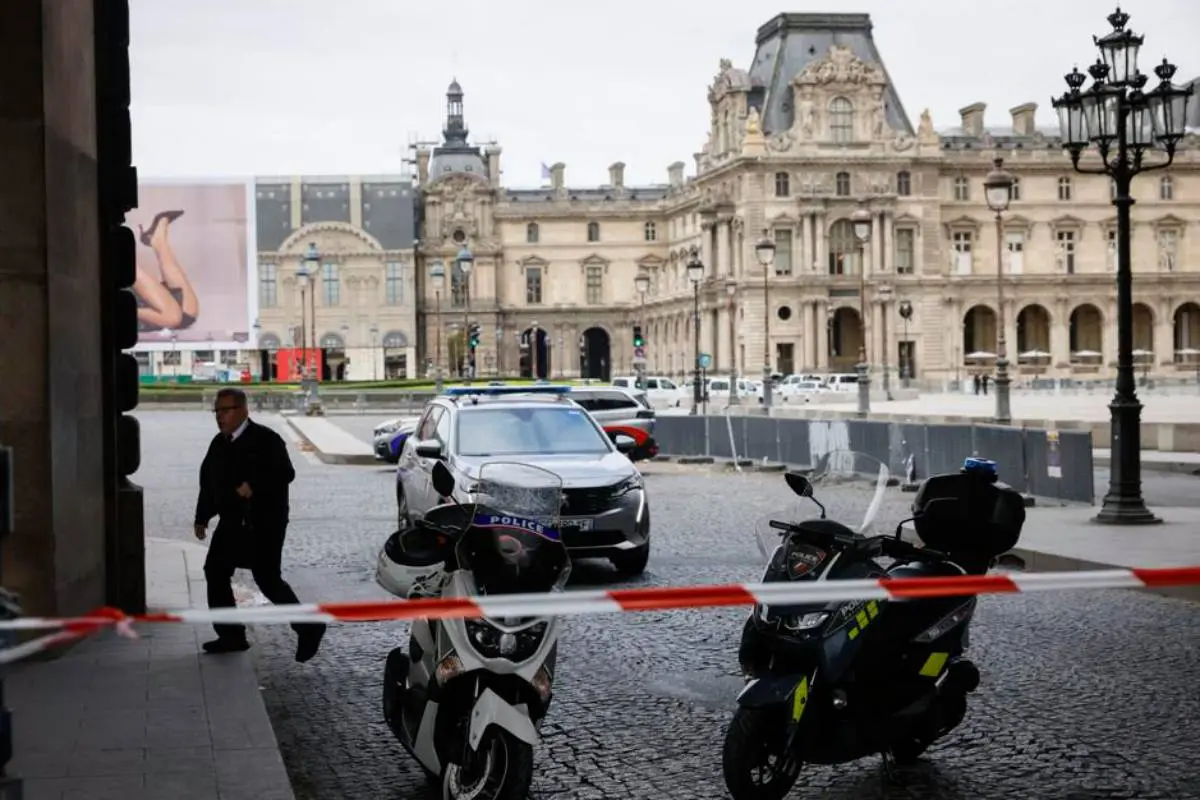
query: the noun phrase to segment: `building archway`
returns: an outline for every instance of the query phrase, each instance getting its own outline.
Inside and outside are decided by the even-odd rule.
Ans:
[[[1050,354],[1050,332],[1051,322],[1049,312],[1040,304],[1030,304],[1021,309],[1017,316],[1016,327],[1018,359],[1048,358]],[[1045,355],[1025,355],[1036,353]]]
[[[997,334],[997,316],[993,309],[986,305],[979,304],[969,308],[963,318],[962,335],[962,352],[964,360],[970,355],[978,353],[986,353],[992,356],[996,356]],[[985,358],[983,355],[976,358]]]
[[[1178,307],[1174,313],[1173,320],[1174,360],[1178,363],[1200,363],[1200,305],[1193,302],[1186,302]]]
[[[862,319],[857,310],[849,307],[837,308],[830,321],[829,342],[829,357],[831,372],[852,372],[859,359],[859,352],[865,342]]]
[[[548,334],[544,328],[527,328],[521,333],[520,342],[520,377],[527,378],[546,379],[551,373],[549,358]],[[536,329],[536,341],[533,335]]]
[[[1098,308],[1090,304],[1082,304],[1073,309],[1069,318],[1069,349],[1072,361],[1079,359],[1086,361],[1097,362],[1103,358],[1103,318]]]
[[[386,333],[382,340],[384,375],[386,379],[408,378],[407,360],[409,344],[407,334],[402,331],[392,330]],[[372,360],[376,357],[372,352]]]
[[[320,338],[319,345],[321,352],[321,380],[325,381],[336,380],[344,380],[345,376],[346,362],[345,343],[340,335],[333,333],[327,333]]]
[[[587,379],[594,379],[606,382],[611,379],[611,341],[608,332],[598,327],[592,327],[585,330],[581,336],[580,367],[580,377]]]
[[[281,339],[276,335],[269,332],[258,337],[260,381],[275,381],[278,376],[277,353],[281,348]]]

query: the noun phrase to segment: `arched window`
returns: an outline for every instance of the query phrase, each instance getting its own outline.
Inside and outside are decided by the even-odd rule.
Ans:
[[[260,335],[258,342],[258,348],[261,350],[276,350],[281,348],[281,342],[279,337],[274,334],[268,333]]]
[[[331,333],[329,333],[322,336],[319,342],[320,347],[323,349],[341,349],[344,347],[344,343],[339,335]]]
[[[853,223],[848,219],[841,219],[832,224],[829,234],[829,274],[834,275],[851,275],[856,273],[855,267],[858,257],[859,245],[855,235]]]
[[[538,243],[540,233],[538,224],[534,222],[529,222],[526,227],[526,239],[527,243]]]
[[[596,222],[589,222],[587,225],[587,242],[600,242],[600,225]]]
[[[847,172],[838,172],[835,177],[835,194],[840,197],[848,197],[851,193],[851,185],[850,174]]]
[[[383,337],[383,349],[402,349],[408,346],[407,336],[403,332],[397,331],[390,331]]]
[[[854,135],[854,106],[846,97],[837,97],[830,102],[829,109],[829,117],[830,137],[834,142],[845,143],[853,141]]]

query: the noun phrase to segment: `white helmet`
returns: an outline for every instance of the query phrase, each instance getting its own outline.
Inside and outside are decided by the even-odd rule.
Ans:
[[[444,562],[452,543],[445,535],[418,525],[392,534],[385,543],[379,554],[375,581],[392,595],[403,598],[416,597],[439,597],[445,575]]]

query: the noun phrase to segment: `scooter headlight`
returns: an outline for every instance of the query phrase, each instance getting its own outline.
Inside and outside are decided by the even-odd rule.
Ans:
[[[535,654],[545,638],[549,623],[542,622],[516,632],[507,632],[500,629],[486,619],[465,619],[465,626],[472,645],[480,655],[488,659],[502,658],[518,663],[529,659]]]
[[[808,631],[818,627],[824,623],[829,617],[828,613],[822,612],[813,612],[795,616],[787,616],[783,618],[782,623],[783,628],[789,631],[796,632]]]

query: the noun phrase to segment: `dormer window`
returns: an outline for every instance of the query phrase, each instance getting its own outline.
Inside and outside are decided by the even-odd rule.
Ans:
[[[854,107],[850,100],[844,97],[837,97],[832,100],[829,106],[829,123],[831,140],[836,143],[848,143],[854,140]]]

